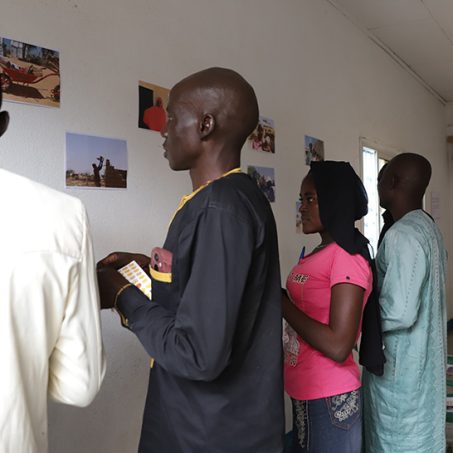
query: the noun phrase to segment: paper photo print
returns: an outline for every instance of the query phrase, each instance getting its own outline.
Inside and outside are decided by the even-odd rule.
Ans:
[[[324,161],[324,142],[317,138],[305,135],[305,161],[306,165],[310,165],[311,161]]]
[[[60,107],[60,64],[59,52],[8,38],[0,37],[0,82],[4,100],[41,106]]]
[[[124,140],[72,133],[67,132],[66,135],[66,188],[90,188],[95,189],[118,188],[124,189],[127,188],[127,142]]]
[[[253,166],[248,166],[247,172],[257,184],[259,188],[267,198],[271,202],[275,202],[275,172],[274,168],[263,167]]]
[[[275,154],[275,134],[274,121],[270,118],[269,118],[260,115],[258,124],[253,133],[249,136],[247,141],[249,148],[256,151],[260,151]]]
[[[166,109],[168,102],[170,89],[144,82],[139,80],[139,119],[138,124],[139,128],[147,129],[160,132],[164,126],[167,118]]]

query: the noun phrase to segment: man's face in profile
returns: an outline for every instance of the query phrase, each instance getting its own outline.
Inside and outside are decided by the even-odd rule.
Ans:
[[[199,151],[197,129],[196,101],[191,98],[190,91],[184,87],[177,87],[179,89],[171,91],[167,108],[167,121],[160,134],[165,138],[163,145],[165,151],[164,155],[169,161],[170,168],[177,171],[186,170],[193,168],[198,157]]]
[[[378,185],[377,185],[380,204],[381,207],[385,209],[389,209],[389,203],[391,196],[391,167],[389,171],[389,164],[386,164],[379,173],[378,178]]]

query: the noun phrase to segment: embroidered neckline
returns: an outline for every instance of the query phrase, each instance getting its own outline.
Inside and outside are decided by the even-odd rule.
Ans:
[[[241,168],[237,167],[227,172],[216,178],[205,183],[189,194],[182,196],[177,208],[172,217],[169,224],[170,226],[179,211],[183,208],[185,204],[201,191],[215,181],[225,177],[231,174],[237,173],[241,173]]]

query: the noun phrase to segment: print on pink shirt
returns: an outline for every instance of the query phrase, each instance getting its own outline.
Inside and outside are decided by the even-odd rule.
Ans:
[[[300,344],[298,336],[295,330],[285,321],[284,325],[283,338],[284,360],[285,363],[293,367],[297,366],[297,361],[300,350]],[[309,275],[302,274],[295,272],[291,272],[288,280],[300,285],[301,297],[303,292],[303,286],[308,279],[309,279]]]
[[[297,334],[291,326],[285,321],[284,323],[283,338],[284,360],[285,363],[293,367],[297,366],[297,361],[300,349],[300,345]]]

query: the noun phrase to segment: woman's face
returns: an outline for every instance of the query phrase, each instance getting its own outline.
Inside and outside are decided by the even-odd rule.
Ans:
[[[321,222],[319,212],[319,208],[316,189],[315,187],[313,178],[309,175],[307,175],[302,182],[300,192],[300,210],[302,221],[303,233],[308,234],[319,233],[325,230]]]

